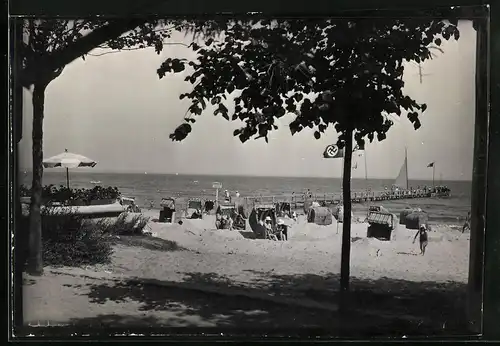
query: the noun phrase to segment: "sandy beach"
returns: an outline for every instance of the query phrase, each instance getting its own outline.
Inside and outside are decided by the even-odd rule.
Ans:
[[[111,264],[82,268],[47,268],[44,278],[26,278],[30,284],[24,287],[25,306],[24,319],[30,323],[42,320],[54,323],[68,323],[77,319],[123,314],[130,317],[119,321],[111,317],[103,323],[118,327],[131,320],[137,323],[137,318],[157,318],[167,326],[228,326],[228,319],[217,320],[214,308],[209,318],[193,313],[184,319],[178,316],[178,309],[163,308],[139,309],[144,295],[115,299],[111,288],[133,279],[169,287],[170,291],[185,289],[240,297],[235,304],[243,304],[241,297],[253,301],[250,306],[262,305],[270,309],[270,304],[288,308],[276,314],[280,316],[293,314],[290,310],[304,309],[310,312],[321,308],[332,313],[336,311],[339,280],[342,224],[323,226],[307,223],[303,215],[290,226],[288,242],[250,239],[251,230],[241,231],[215,230],[215,216],[208,215],[200,220],[184,220],[182,225],[151,222],[146,227],[152,234],[148,242],[174,241],[181,248],[177,251],[164,251],[131,244],[116,244]],[[412,296],[423,289],[439,293],[434,304],[445,303],[442,297],[453,299],[455,293],[446,293],[447,287],[463,287],[467,280],[469,245],[469,233],[464,234],[449,226],[433,226],[425,256],[419,254],[418,243],[412,244],[415,232],[399,224],[389,242],[366,237],[367,223],[352,223],[351,275],[352,289],[373,294],[380,294],[397,302],[387,312],[422,320],[424,315],[406,308],[405,296]],[[95,287],[97,283],[107,282],[109,286],[101,295],[101,300],[91,299],[89,287]],[[298,317],[287,322],[279,316],[279,326],[286,327],[297,325]],[[150,210],[143,213],[154,221],[158,216],[158,211]],[[137,284],[129,283],[120,289],[130,292]],[[79,284],[64,284],[69,280],[80,280]],[[310,318],[312,325],[317,326],[323,323]],[[76,299],[71,298],[76,289],[81,291]],[[361,306],[368,309],[371,303],[365,301]],[[382,317],[383,311],[373,312]],[[432,309],[440,310],[438,305]]]

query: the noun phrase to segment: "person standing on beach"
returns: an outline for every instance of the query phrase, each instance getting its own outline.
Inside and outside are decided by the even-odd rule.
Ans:
[[[470,229],[471,212],[469,211],[466,218],[465,222],[462,229],[462,233],[464,233],[467,228],[470,232],[471,227]]]
[[[427,229],[425,225],[421,225],[418,231],[413,240],[413,244],[415,243],[417,236],[420,236],[419,239],[421,254],[421,255],[425,255],[425,250],[428,244],[428,238]]]

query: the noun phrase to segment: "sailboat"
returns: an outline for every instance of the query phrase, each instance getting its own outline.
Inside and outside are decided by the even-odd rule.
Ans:
[[[405,147],[405,158],[400,170],[400,171],[393,185],[398,188],[400,189],[407,190],[409,189],[408,178],[408,165],[407,154],[407,150]]]
[[[393,186],[398,188],[404,191],[409,191],[408,174],[408,167],[407,148],[405,148],[405,156],[404,161],[401,167],[398,175],[393,185]],[[450,197],[451,192],[448,188],[440,187],[432,187],[428,193],[428,197],[434,197],[441,198]]]

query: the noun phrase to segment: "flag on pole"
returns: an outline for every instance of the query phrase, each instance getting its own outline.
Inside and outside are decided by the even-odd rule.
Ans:
[[[427,167],[427,168],[431,168],[434,167],[435,162],[432,162],[428,164]]]
[[[333,145],[328,145],[325,149],[323,156],[325,158],[343,158],[344,156],[344,151],[343,147],[341,150],[337,145],[331,144]]]

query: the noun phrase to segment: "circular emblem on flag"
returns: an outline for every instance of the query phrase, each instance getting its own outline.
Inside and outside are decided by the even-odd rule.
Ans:
[[[329,145],[326,149],[325,151],[327,156],[332,158],[336,156],[338,154],[339,150],[337,146],[338,145]]]

